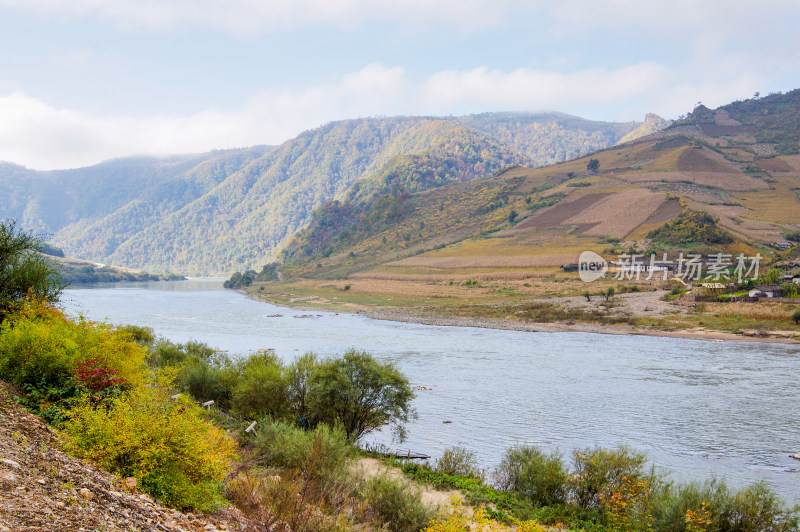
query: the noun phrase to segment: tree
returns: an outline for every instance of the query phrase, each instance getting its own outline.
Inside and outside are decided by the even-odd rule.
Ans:
[[[591,158],[587,164],[587,168],[590,172],[595,173],[599,170],[600,164],[599,160],[595,158]]]
[[[603,294],[607,302],[608,301],[615,295],[615,291],[614,287],[609,287]]]
[[[586,298],[587,302],[590,302],[592,294],[591,293],[589,290],[585,290],[582,294],[582,296]]]
[[[800,324],[800,308],[798,308],[793,312],[792,319],[794,320],[796,324]]]
[[[65,285],[54,263],[43,256],[40,252],[44,244],[42,238],[31,233],[16,229],[16,221],[10,220],[0,221],[0,323],[12,309],[16,303],[28,295],[50,302],[57,302]]]
[[[370,354],[362,351],[350,350],[340,358],[321,361],[312,375],[308,399],[310,409],[320,421],[332,425],[341,424],[349,441],[355,442],[364,435],[387,424],[393,425],[400,440],[404,437],[403,424],[415,416],[411,404],[414,394],[406,378],[393,364],[376,361]]]
[[[306,426],[314,420],[309,420],[308,399],[311,387],[311,379],[314,372],[318,366],[318,361],[316,355],[312,353],[307,353],[298,358],[290,365],[286,369],[286,377],[288,385],[288,393],[289,407],[292,411],[299,419],[301,425]]]

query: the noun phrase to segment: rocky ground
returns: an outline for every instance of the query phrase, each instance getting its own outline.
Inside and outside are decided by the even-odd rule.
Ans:
[[[60,450],[59,437],[55,431],[16,403],[13,399],[14,392],[0,382],[0,532],[57,531],[62,532],[85,531],[176,531],[199,532],[256,530],[234,508],[227,508],[214,515],[186,514],[162,506],[148,496],[126,486],[125,481],[95,467],[90,463],[70,457]]]

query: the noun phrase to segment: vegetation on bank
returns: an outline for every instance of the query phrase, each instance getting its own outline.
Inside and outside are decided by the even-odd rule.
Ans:
[[[211,511],[230,501],[260,527],[307,531],[372,530],[450,532],[465,530],[513,530],[539,532],[547,525],[561,529],[601,531],[797,531],[798,512],[787,508],[764,484],[733,492],[718,481],[678,486],[645,467],[646,457],[628,449],[591,449],[574,453],[570,471],[559,457],[528,446],[512,448],[493,474],[493,486],[471,452],[449,449],[433,466],[403,465],[409,478],[442,487],[459,489],[476,511],[470,514],[458,502],[452,511],[434,515],[411,484],[385,475],[365,479],[353,472],[354,444],[366,433],[391,424],[400,430],[412,415],[413,393],[406,378],[391,364],[378,361],[367,353],[352,350],[339,357],[320,359],[309,353],[286,364],[268,350],[234,360],[201,343],[176,344],[156,338],[152,330],[133,326],[119,327],[67,317],[48,300],[34,296],[37,290],[56,301],[59,281],[50,263],[29,263],[46,275],[24,277],[24,268],[3,279],[36,281],[20,296],[8,299],[0,333],[0,378],[25,392],[18,399],[65,434],[67,450],[123,477],[137,478],[137,487],[174,508]],[[19,268],[34,242],[11,227],[6,240],[20,245],[1,248],[0,260]]]

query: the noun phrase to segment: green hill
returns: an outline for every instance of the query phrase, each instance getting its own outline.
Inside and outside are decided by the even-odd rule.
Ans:
[[[0,218],[18,218],[23,225],[54,234],[53,241],[70,256],[158,272],[177,271],[196,275],[228,273],[236,269],[258,268],[275,257],[278,250],[310,222],[313,210],[333,200],[357,204],[360,215],[379,196],[417,193],[433,188],[490,176],[507,166],[538,165],[613,144],[640,124],[606,124],[553,113],[532,114],[503,113],[454,118],[416,117],[372,118],[335,122],[304,133],[275,148],[262,147],[166,158],[133,158],[110,161],[88,168],[51,172],[38,172],[7,164],[0,165],[0,193],[10,200],[0,207]]]

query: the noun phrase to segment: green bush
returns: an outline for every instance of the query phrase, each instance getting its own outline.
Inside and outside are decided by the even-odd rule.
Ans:
[[[442,457],[436,461],[434,469],[439,472],[454,476],[458,476],[477,479],[484,483],[485,479],[485,471],[479,465],[475,453],[463,447],[456,446],[448,448],[444,451]]]
[[[596,508],[602,506],[601,496],[606,496],[625,485],[629,481],[639,480],[647,476],[643,469],[647,457],[624,446],[613,450],[599,448],[573,452],[573,474],[570,478],[570,495],[573,501],[585,508]]]
[[[393,532],[415,532],[425,527],[433,517],[433,513],[422,503],[420,491],[402,481],[394,480],[386,475],[371,478],[365,485],[363,492],[367,507],[374,514],[374,522],[380,527],[384,527]]]
[[[758,531],[781,532],[796,531],[798,527],[797,509],[792,510],[786,509],[774,493],[765,484],[755,484],[733,493],[724,482],[715,479],[704,483],[695,482],[683,485],[666,487],[655,496],[653,502],[653,532],[682,532],[692,530],[687,524],[691,521],[703,520],[707,530],[725,532],[754,532]]]
[[[273,467],[300,469],[315,476],[324,477],[339,471],[343,468],[347,458],[353,455],[354,449],[347,441],[343,431],[338,428],[331,429],[326,425],[319,425],[313,430],[307,431],[290,424],[262,418],[257,427],[253,438],[254,454],[266,464]]]
[[[568,474],[560,456],[556,453],[548,455],[536,447],[530,446],[520,446],[508,450],[495,472],[495,477],[498,487],[504,491],[512,491],[520,493],[529,499],[537,507],[561,504],[566,502]]]
[[[267,352],[254,355],[236,364],[233,386],[231,392],[231,409],[237,414],[248,419],[255,419],[266,415],[275,418],[281,417],[288,414],[288,387],[284,372],[283,364],[273,352]]]

